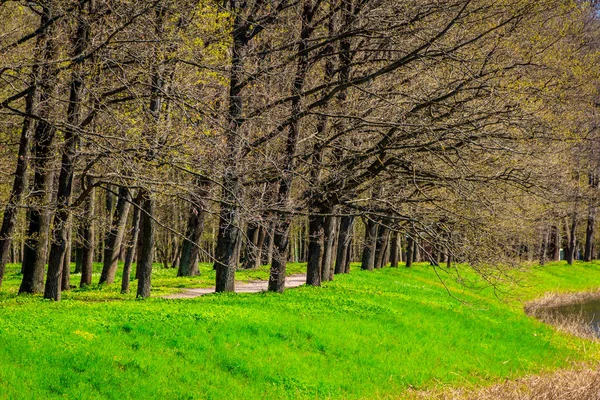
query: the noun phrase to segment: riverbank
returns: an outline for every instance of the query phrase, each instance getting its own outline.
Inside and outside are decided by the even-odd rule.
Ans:
[[[599,323],[600,319],[600,291],[590,291],[566,293],[547,293],[542,297],[526,303],[524,307],[525,313],[545,323],[553,326],[557,329],[566,333],[586,339],[596,341],[600,339]]]
[[[411,394],[411,400],[533,400],[597,400],[600,396],[600,364],[578,365],[568,369],[521,378],[484,388],[456,389],[429,391],[416,391]]]
[[[433,268],[422,264],[412,268],[386,269],[370,272],[355,270],[320,288],[301,287],[280,295],[267,293],[215,295],[186,300],[163,299],[102,301],[116,296],[111,288],[89,288],[79,300],[75,291],[60,303],[48,303],[36,297],[15,297],[9,288],[0,301],[0,388],[0,398],[217,398],[226,393],[229,398],[344,398],[409,398],[416,390],[423,393],[477,388],[573,367],[573,363],[591,364],[600,358],[600,345],[562,333],[528,316],[523,311],[523,303],[550,291],[581,291],[600,286],[600,264],[552,265],[513,275],[522,286],[504,283],[492,289],[465,267],[459,284],[455,276],[438,269],[442,284]],[[166,271],[158,271],[156,282],[172,282]],[[166,293],[176,289],[156,287],[156,293]],[[90,301],[96,292],[99,301]]]

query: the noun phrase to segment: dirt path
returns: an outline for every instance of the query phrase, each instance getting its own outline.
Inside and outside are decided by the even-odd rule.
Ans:
[[[207,294],[214,293],[215,289],[214,287],[204,288],[186,289],[182,292],[162,297],[168,299],[189,299],[199,297]],[[268,281],[258,280],[256,281],[252,281],[244,284],[240,283],[236,283],[235,290],[236,293],[256,293],[266,291],[268,287]],[[299,274],[297,275],[293,275],[286,277],[286,289],[298,287],[306,283],[306,274]]]

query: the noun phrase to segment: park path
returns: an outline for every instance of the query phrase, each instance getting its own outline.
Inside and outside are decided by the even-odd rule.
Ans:
[[[246,283],[236,283],[235,288],[235,293],[256,293],[266,291],[268,287],[268,281],[262,280],[257,280]],[[215,287],[208,287],[206,288],[200,288],[186,289],[182,292],[165,296],[162,298],[169,299],[189,299],[198,297],[215,292]],[[306,283],[306,274],[298,274],[286,277],[286,289],[298,287]]]

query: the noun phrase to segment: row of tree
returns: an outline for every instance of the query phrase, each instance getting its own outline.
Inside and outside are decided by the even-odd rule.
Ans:
[[[6,27],[0,37],[0,185],[4,208],[0,239],[0,284],[7,261],[22,261],[21,293],[39,293],[56,301],[69,286],[70,261],[75,253],[82,286],[92,284],[92,261],[103,261],[100,283],[113,283],[119,259],[124,261],[123,291],[127,291],[134,260],[140,297],[149,297],[153,262],[178,267],[179,276],[198,275],[198,261],[215,262],[217,291],[233,291],[236,268],[271,264],[269,291],[284,291],[286,264],[290,259],[307,261],[307,284],[316,286],[347,270],[350,262],[361,260],[365,270],[422,258],[436,265],[467,261],[485,275],[496,266],[526,258],[553,259],[563,243],[569,260],[575,259],[580,220],[587,219],[585,259],[592,259],[600,168],[596,108],[598,85],[598,23],[593,2],[569,0],[401,0],[152,0],[144,2],[124,0],[0,0],[0,17]]]

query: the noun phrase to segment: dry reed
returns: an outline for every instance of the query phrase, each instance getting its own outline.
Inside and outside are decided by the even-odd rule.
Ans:
[[[407,397],[411,399],[454,400],[494,400],[498,399],[505,400],[600,400],[600,367],[582,366],[568,370],[561,370],[556,372],[528,377],[480,389],[455,389],[440,391],[411,391]]]

